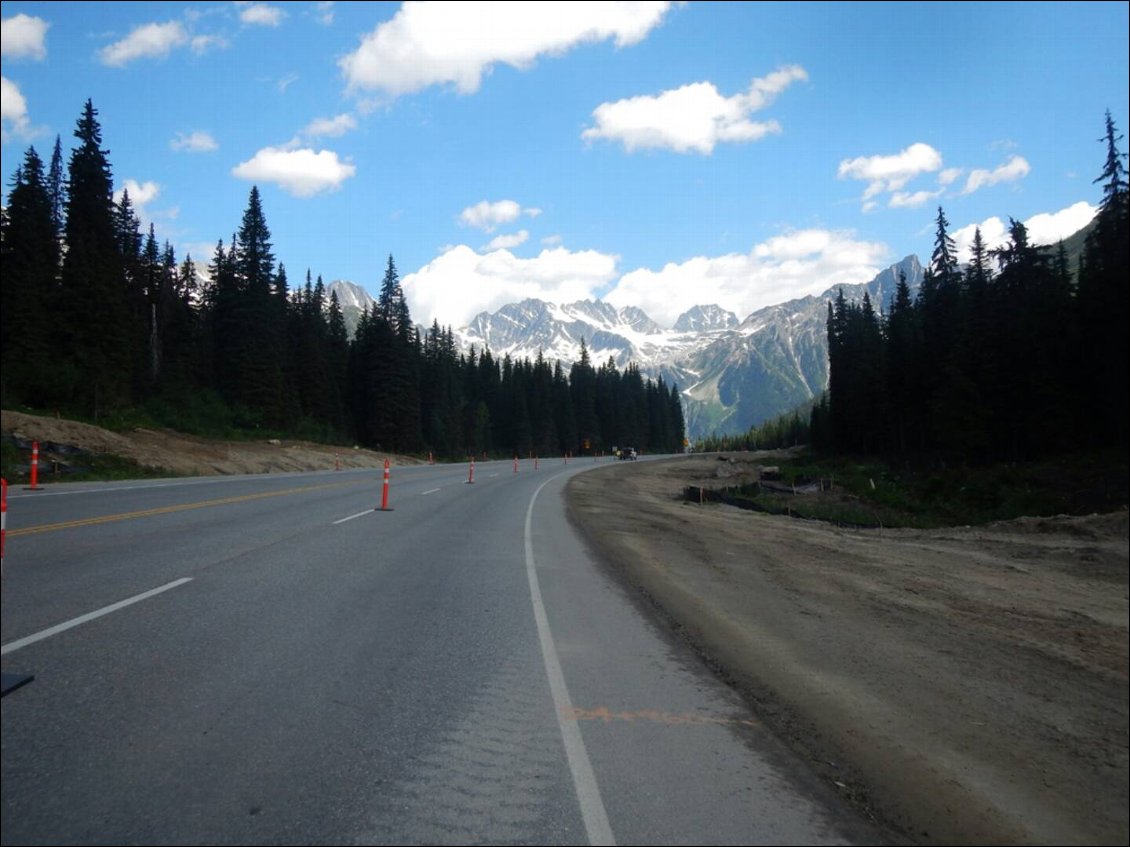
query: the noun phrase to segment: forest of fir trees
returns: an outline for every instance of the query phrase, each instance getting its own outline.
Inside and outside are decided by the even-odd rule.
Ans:
[[[470,455],[597,455],[621,444],[650,452],[677,452],[684,444],[684,418],[676,386],[644,379],[634,364],[620,370],[613,360],[594,366],[583,342],[580,359],[566,371],[558,361],[495,359],[488,350],[459,352],[450,326],[420,331],[413,323],[393,259],[390,255],[377,300],[350,338],[337,300],[309,270],[295,287],[275,258],[258,188],[252,188],[240,225],[228,242],[218,241],[203,286],[191,256],[179,263],[171,244],[158,244],[152,225],[144,235],[126,190],[115,203],[112,172],[95,108],[88,100],[75,128],[76,143],[65,166],[59,138],[47,165],[31,146],[14,174],[2,224],[0,295],[0,398],[5,408],[21,407],[103,421],[139,408],[159,423],[203,434],[270,433],[330,440],[349,439],[384,451],[454,457]]]
[[[933,254],[916,297],[902,276],[884,313],[865,295],[860,303],[846,302],[842,290],[828,308],[829,386],[810,410],[790,412],[739,435],[705,439],[704,450],[769,449],[807,444],[824,454],[948,460],[975,463],[1022,460],[1082,450],[1128,450],[1128,301],[1130,245],[1126,156],[1118,150],[1121,139],[1108,111],[1101,143],[1106,157],[1096,182],[1104,194],[1077,263],[1071,262],[1062,242],[1054,248],[1032,245],[1025,224],[1010,218],[1008,243],[996,250],[986,249],[979,228],[973,237],[971,262],[961,268],[944,210],[937,209]]]

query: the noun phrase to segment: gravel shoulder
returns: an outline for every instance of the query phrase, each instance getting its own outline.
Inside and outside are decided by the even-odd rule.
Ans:
[[[754,453],[616,464],[575,477],[569,488],[570,518],[602,559],[749,700],[756,713],[897,841],[916,843],[1127,844],[1128,833],[1128,653],[1128,512],[1086,517],[1027,518],[980,527],[933,530],[856,530],[683,500],[683,486],[721,487],[754,478],[771,457]]]

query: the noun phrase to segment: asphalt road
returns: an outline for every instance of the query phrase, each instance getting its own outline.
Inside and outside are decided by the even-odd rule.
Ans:
[[[591,460],[529,462],[479,463],[469,485],[467,465],[393,468],[388,511],[379,511],[381,474],[359,471],[60,486],[36,492],[10,487],[2,598],[3,671],[36,676],[2,700],[2,840],[4,844],[523,844],[826,843],[873,842],[876,836],[763,729],[747,706],[593,560],[564,518],[563,491],[569,476],[595,466]]]

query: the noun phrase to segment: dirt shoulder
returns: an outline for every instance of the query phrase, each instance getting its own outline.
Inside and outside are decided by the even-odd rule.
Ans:
[[[602,558],[748,697],[758,715],[792,743],[814,766],[900,841],[927,843],[1127,844],[1128,838],[1128,662],[1128,513],[1077,518],[1024,519],[982,527],[938,530],[853,530],[717,505],[683,502],[684,485],[718,488],[756,477],[758,465],[774,463],[764,454],[735,454],[721,461],[715,455],[613,465],[575,478],[569,488],[570,517]]]
[[[5,410],[0,413],[0,431],[23,442],[39,441],[41,450],[40,477],[49,481],[53,448],[59,446],[127,458],[145,467],[178,475],[248,474],[263,473],[382,467],[386,457],[400,465],[413,463],[417,460],[374,451],[290,440],[218,441],[201,439],[168,430],[135,429],[127,433],[115,433],[95,426],[67,420],[31,415]]]

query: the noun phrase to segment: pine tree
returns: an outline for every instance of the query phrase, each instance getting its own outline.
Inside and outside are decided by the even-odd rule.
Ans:
[[[96,111],[89,99],[74,131],[79,145],[72,151],[68,173],[65,237],[66,251],[62,267],[62,325],[57,340],[68,364],[59,370],[68,393],[79,408],[97,419],[104,411],[129,402],[135,358],[135,338],[131,337],[136,312],[131,306],[115,224],[112,177],[107,151],[102,149],[102,134]]]
[[[0,375],[0,394],[4,400],[44,406],[55,400],[49,321],[56,310],[56,275],[59,259],[58,241],[52,217],[49,187],[44,181],[42,163],[34,147],[30,147],[14,177],[4,218],[2,243],[3,273],[0,278],[0,341],[4,366]]]
[[[1079,279],[1077,301],[1080,326],[1088,341],[1088,364],[1080,381],[1081,391],[1078,402],[1081,413],[1080,426],[1091,432],[1099,443],[1125,446],[1130,435],[1128,428],[1127,360],[1129,354],[1127,336],[1129,263],[1130,259],[1130,199],[1124,155],[1117,146],[1124,138],[1117,130],[1108,109],[1102,142],[1106,150],[1103,170],[1095,181],[1103,186],[1103,197],[1094,227],[1086,242]]]

